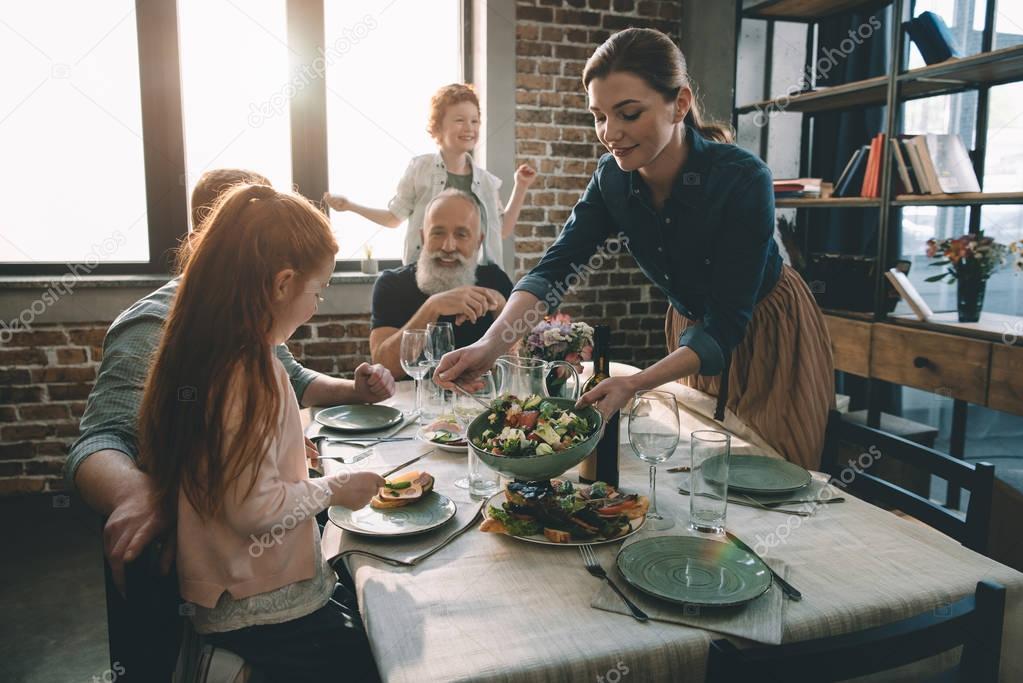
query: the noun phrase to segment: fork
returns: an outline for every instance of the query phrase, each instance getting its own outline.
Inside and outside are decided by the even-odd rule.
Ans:
[[[609,577],[598,561],[593,550],[592,546],[587,544],[579,546],[580,553],[584,561],[585,566],[588,572],[593,576],[605,581],[625,603],[631,612],[633,617],[639,621],[644,622],[648,621],[649,617],[627,597]]]

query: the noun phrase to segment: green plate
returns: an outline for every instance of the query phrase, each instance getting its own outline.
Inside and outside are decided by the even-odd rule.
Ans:
[[[330,407],[316,413],[315,420],[326,427],[347,432],[364,432],[380,430],[398,424],[402,418],[402,412],[390,406],[358,404]]]
[[[731,455],[727,475],[729,488],[741,492],[761,494],[770,494],[791,492],[807,486],[811,480],[810,472],[790,462],[766,456],[748,455]],[[720,471],[723,464],[723,456],[716,456],[707,460],[703,465],[704,477],[715,484],[722,484],[723,477]]]
[[[616,560],[619,571],[629,584],[649,595],[678,604],[722,607],[743,604],[760,596],[771,586],[772,576],[768,567],[758,558],[732,544],[698,537],[678,536],[660,536],[640,540],[621,549]]]
[[[423,533],[439,527],[451,519],[456,513],[456,504],[444,495],[432,491],[417,502],[403,507],[379,510],[367,506],[355,512],[340,506],[331,506],[328,511],[328,517],[334,524],[347,531],[363,535],[379,537],[395,537],[408,536]]]

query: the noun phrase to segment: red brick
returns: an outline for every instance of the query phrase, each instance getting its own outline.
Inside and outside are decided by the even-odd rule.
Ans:
[[[48,425],[24,424],[16,424],[3,427],[0,431],[0,440],[7,442],[42,439],[52,434],[54,431],[53,427]]]
[[[522,154],[543,155],[547,153],[547,143],[538,141],[520,141],[517,145],[517,153]]]
[[[351,323],[346,326],[347,335],[349,339],[360,338],[364,338],[368,340],[371,331],[369,323]]]
[[[551,74],[556,75],[561,73],[562,62],[558,60],[542,59],[536,62],[537,71],[542,74]]]
[[[602,305],[598,304],[586,304],[582,310],[582,315],[590,319],[603,319],[604,315],[604,309]]]
[[[551,56],[553,49],[551,45],[547,43],[524,41],[518,41],[516,45],[516,55],[522,57],[547,57]],[[528,71],[532,71],[531,67]]]
[[[540,99],[540,95],[550,95],[553,93],[541,93],[529,91],[516,91],[516,104],[518,105],[535,106],[543,104]]]
[[[68,404],[69,409],[72,417],[79,418],[84,414],[87,404],[84,400],[79,402],[73,402]]]
[[[589,42],[594,45],[597,46],[609,39],[611,35],[610,31],[602,29],[597,29],[589,31]]]
[[[87,362],[88,358],[87,349],[79,347],[71,348],[60,348],[56,350],[56,357],[58,364],[65,365],[70,365],[79,364]]]
[[[22,385],[32,383],[31,374],[27,369],[17,368],[0,368],[0,385]]]
[[[549,90],[553,89],[554,83],[554,79],[550,76],[546,75],[526,74],[516,74],[516,83],[517,87],[529,90]]]
[[[18,412],[21,419],[26,421],[47,420],[58,420],[70,418],[68,404],[50,404],[28,405],[23,405],[18,407]]]
[[[540,28],[539,26],[520,23],[516,26],[516,39],[527,41],[532,40],[537,40],[540,34]]]
[[[38,478],[26,479],[28,478],[18,478],[14,479],[6,479],[0,480],[0,496],[20,494],[40,493],[44,491],[46,483],[44,479]]]
[[[595,12],[568,10],[556,10],[556,23],[563,25],[577,25],[596,26],[600,25],[601,14]]]
[[[331,374],[334,372],[335,362],[333,358],[308,358],[302,364],[307,368],[314,371],[327,374]]]
[[[554,13],[552,9],[533,7],[520,7],[517,8],[517,14],[516,18],[518,22],[529,21],[551,23],[554,19]]]
[[[42,399],[42,387],[6,387],[0,386],[0,404],[39,403]]]
[[[368,342],[361,342],[347,341],[335,342],[313,342],[306,344],[306,355],[315,356],[350,355],[364,352],[368,353]]]
[[[559,44],[553,46],[553,56],[560,59],[565,59],[569,60],[573,59],[585,61],[589,58],[593,51],[591,47],[587,45],[579,45]]]
[[[91,366],[79,367],[49,367],[38,369],[34,369],[31,374],[33,382],[38,383],[59,383],[93,381],[96,377],[96,368]]]
[[[18,420],[17,415],[14,407],[10,406],[0,406],[0,422],[14,422]]]
[[[16,462],[0,462],[0,477],[12,477],[21,475],[24,471],[24,463],[15,461]]]
[[[611,317],[613,316],[622,321],[621,316],[627,315],[627,305],[624,303],[607,303],[605,306],[605,312],[607,316]]]
[[[67,343],[67,338],[65,334],[62,330],[32,330],[13,333],[10,341],[7,345],[10,347],[24,347],[57,346],[62,345]]]
[[[516,115],[517,122],[547,124],[551,123],[552,117],[552,112],[547,109],[530,109],[518,108]]]
[[[586,62],[573,60],[567,60],[562,62],[563,67],[562,71],[562,75],[568,77],[574,77],[581,78],[585,63]],[[587,107],[578,107],[581,109],[585,109]],[[563,106],[571,106],[569,105],[565,105],[563,100]],[[582,85],[580,81],[580,87]]]
[[[38,365],[44,365],[48,362],[45,352],[37,348],[25,348],[23,349],[0,349],[0,365],[7,366]]]
[[[311,326],[307,325],[302,325],[297,328],[290,338],[293,339],[307,339],[311,338],[312,334],[312,330]]]
[[[50,441],[37,443],[35,447],[37,455],[66,455],[70,444],[64,442]]]
[[[62,473],[64,463],[63,459],[36,459],[25,463],[25,473],[28,475],[58,475]]]
[[[566,143],[551,143],[552,155],[559,156],[581,158],[593,156],[593,145],[588,144]]]
[[[106,334],[106,330],[102,328],[88,328],[84,329],[74,329],[69,331],[68,335],[72,344],[84,346],[102,346]]]
[[[605,11],[610,8],[610,0],[589,0],[589,6],[591,9]]]
[[[83,399],[87,398],[92,389],[92,384],[53,384],[48,386],[48,391],[50,399],[55,401]]]
[[[90,348],[90,359],[94,362],[101,362],[103,358],[103,351],[101,346],[94,346]]]
[[[632,12],[635,7],[635,0],[614,0],[614,11],[624,13]]]
[[[25,460],[33,457],[35,450],[31,443],[23,442],[21,443],[6,443],[0,444],[0,459],[7,460]]]
[[[338,323],[329,323],[316,326],[316,333],[317,339],[338,339],[346,336],[346,326]]]

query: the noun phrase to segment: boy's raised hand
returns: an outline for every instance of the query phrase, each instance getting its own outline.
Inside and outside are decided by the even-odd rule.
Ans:
[[[538,174],[534,168],[527,164],[522,164],[516,169],[515,176],[515,183],[526,189],[530,187],[536,179]]]
[[[335,211],[346,211],[350,209],[351,203],[345,196],[325,192],[321,201]]]
[[[357,510],[365,507],[385,483],[384,478],[374,472],[342,473],[336,477],[340,490],[335,487],[332,503],[345,507],[351,510]]]

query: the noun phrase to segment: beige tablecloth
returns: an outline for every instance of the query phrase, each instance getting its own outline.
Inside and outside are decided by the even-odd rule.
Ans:
[[[371,643],[383,680],[391,682],[462,681],[573,681],[618,679],[636,681],[703,681],[708,643],[719,635],[697,627],[661,622],[639,623],[628,617],[590,607],[597,581],[586,572],[576,549],[541,546],[473,529],[415,568],[394,568],[361,556],[348,557]],[[868,628],[941,607],[974,591],[977,580],[990,578],[1008,587],[1000,680],[1023,681],[1023,574],[974,553],[929,527],[897,517],[846,494],[848,502],[824,506],[813,517],[803,518],[729,505],[727,525],[760,553],[786,562],[788,580],[803,592],[804,600],[784,604],[783,642],[788,642]],[[414,466],[434,473],[438,489],[464,507],[474,502],[451,483],[465,471],[465,455],[435,452]],[[680,475],[662,473],[658,480],[658,508],[676,519],[681,534],[687,522],[688,498],[674,491]],[[388,444],[352,467],[380,471],[406,460],[427,445]],[[620,457],[623,489],[646,492],[647,467],[624,445]],[[336,555],[346,544],[342,531],[330,525],[322,539],[326,556]],[[684,408],[681,414],[684,434],[714,423]],[[618,544],[603,545],[598,555],[605,568],[611,569]],[[765,452],[744,438],[733,440],[734,453]],[[392,405],[411,406],[410,385],[403,382]],[[684,441],[666,467],[688,461],[688,439]],[[901,672],[884,680],[915,680],[920,673]],[[328,472],[344,466],[331,461]]]

